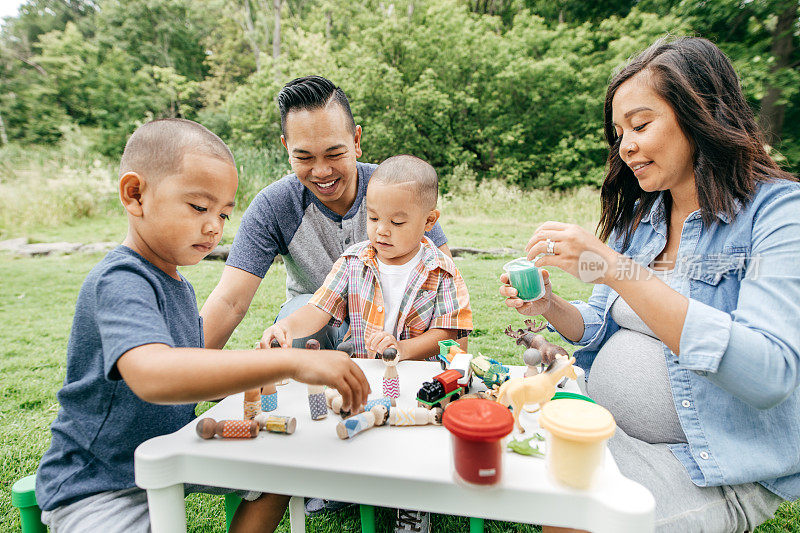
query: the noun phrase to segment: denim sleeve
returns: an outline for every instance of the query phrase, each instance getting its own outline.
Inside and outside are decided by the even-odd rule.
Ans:
[[[548,323],[547,330],[557,332],[564,340],[570,344],[580,346],[585,346],[591,343],[598,334],[600,332],[605,312],[605,308],[610,289],[605,285],[597,284],[594,289],[587,303],[579,300],[569,301],[580,313],[584,324],[584,333],[581,339],[576,342],[565,337]]]
[[[758,409],[768,409],[779,404],[791,394],[800,383],[800,273],[797,263],[800,258],[800,190],[794,188],[760,208],[753,222],[751,255],[746,274],[741,282],[736,309],[728,313],[695,300],[690,300],[680,342],[680,364],[699,373],[740,399]]]

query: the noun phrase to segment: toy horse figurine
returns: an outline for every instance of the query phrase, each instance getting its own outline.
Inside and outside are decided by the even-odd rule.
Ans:
[[[516,428],[523,434],[525,430],[519,423],[520,413],[526,404],[538,404],[539,409],[550,400],[555,393],[556,386],[563,377],[568,377],[572,379],[577,379],[573,366],[575,358],[557,357],[545,372],[530,377],[514,378],[506,382],[500,387],[497,401],[506,406],[511,405]]]
[[[534,321],[529,320],[525,320],[526,329],[519,329],[514,331],[510,325],[505,331],[505,334],[515,339],[517,344],[525,346],[526,350],[523,355],[523,359],[528,368],[525,377],[538,373],[536,367],[541,364],[550,365],[555,361],[557,356],[570,357],[564,348],[548,341],[543,336],[537,333],[546,328],[547,323],[545,322],[538,324]]]

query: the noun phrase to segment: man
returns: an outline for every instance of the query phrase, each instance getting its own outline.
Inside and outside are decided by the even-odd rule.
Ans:
[[[276,320],[284,318],[307,303],[315,291],[321,286],[336,260],[350,245],[367,239],[365,195],[368,181],[376,165],[360,163],[362,129],[355,124],[345,92],[321,76],[309,76],[290,81],[277,96],[281,120],[281,140],[288,153],[293,173],[266,187],[252,201],[244,215],[220,280],[200,311],[204,321],[205,346],[209,348],[222,348],[245,315],[256,291],[276,255],[282,254],[287,271],[286,298]],[[335,348],[347,332],[348,323],[334,330],[330,325],[311,336],[319,340],[323,348]],[[438,223],[426,234],[445,254],[450,255],[445,235]],[[307,512],[341,508],[344,504],[313,499],[307,503]],[[307,337],[294,340],[293,347],[304,347]],[[419,516],[419,520],[428,523],[427,516]]]
[[[376,165],[357,162],[361,155],[361,127],[355,124],[347,98],[342,90],[321,76],[309,76],[290,81],[278,95],[282,134],[281,140],[288,153],[293,173],[266,187],[253,200],[244,215],[220,280],[202,308],[206,348],[222,348],[245,315],[256,291],[276,255],[282,254],[287,272],[286,299],[276,320],[283,318],[304,305],[321,285],[336,260],[348,246],[367,239],[365,197],[367,183]],[[324,346],[335,348],[348,328],[345,323],[337,334],[328,327],[317,336]],[[445,236],[438,222],[427,235],[443,252],[450,255]],[[304,347],[306,339],[296,339],[293,346]]]

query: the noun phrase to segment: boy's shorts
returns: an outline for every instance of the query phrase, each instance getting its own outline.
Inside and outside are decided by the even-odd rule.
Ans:
[[[93,532],[114,533],[118,532],[145,533],[150,532],[149,512],[146,491],[136,487],[128,489],[102,492],[77,501],[71,504],[59,507],[51,511],[43,511],[41,521],[49,526],[51,533]],[[248,501],[256,500],[262,493],[251,491],[240,491],[218,487],[184,484],[185,494],[198,492],[219,495],[233,493]]]

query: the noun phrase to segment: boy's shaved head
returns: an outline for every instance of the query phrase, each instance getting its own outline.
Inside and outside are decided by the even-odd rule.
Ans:
[[[413,188],[416,199],[420,206],[426,209],[435,209],[438,197],[438,177],[434,168],[427,162],[417,157],[410,155],[396,155],[385,160],[376,168],[370,179],[370,183],[375,182],[396,185],[408,184]]]
[[[134,172],[153,180],[157,180],[162,177],[176,174],[182,171],[184,155],[188,153],[202,154],[228,162],[235,166],[234,157],[227,145],[215,134],[200,124],[189,120],[174,118],[154,120],[137,128],[127,142],[120,162],[119,177],[129,172]]]

